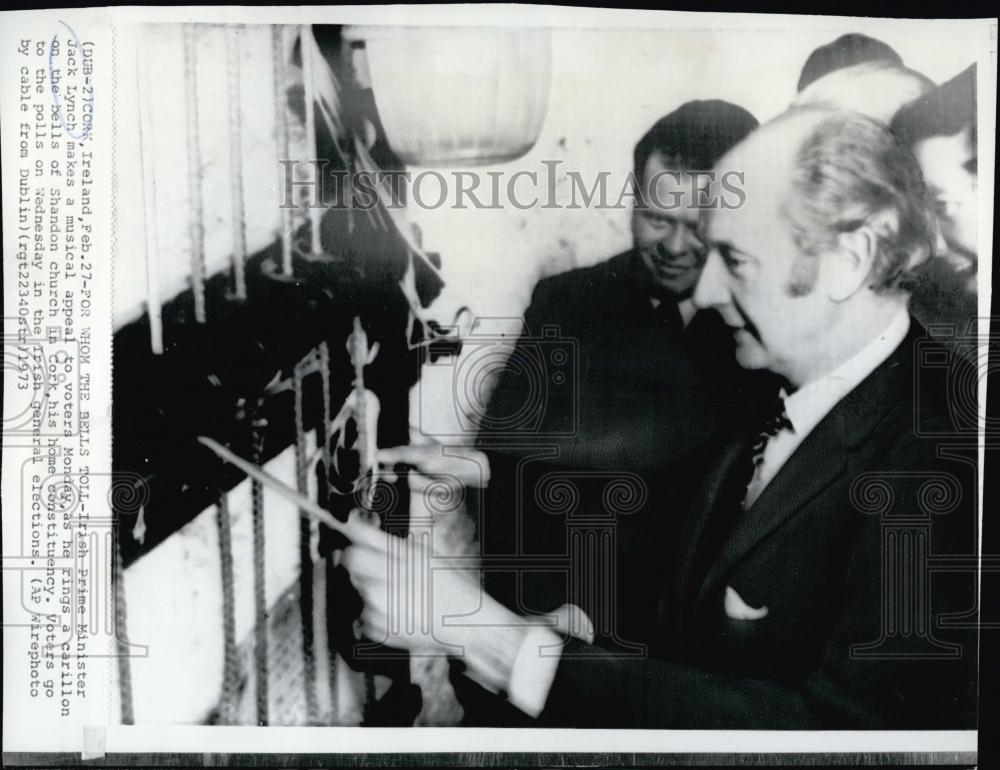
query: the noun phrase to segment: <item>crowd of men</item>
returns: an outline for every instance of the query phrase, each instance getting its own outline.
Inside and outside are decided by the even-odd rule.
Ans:
[[[815,51],[806,62],[791,109],[763,125],[738,105],[716,100],[688,102],[656,122],[634,147],[634,174],[641,187],[632,220],[633,248],[607,261],[539,281],[524,319],[529,333],[512,353],[512,361],[545,345],[539,331],[548,325],[573,344],[577,377],[570,397],[544,402],[524,436],[509,426],[535,390],[523,367],[508,366],[496,386],[476,451],[443,453],[434,445],[384,449],[381,462],[448,479],[488,480],[477,510],[483,579],[443,568],[404,587],[421,600],[397,601],[404,549],[376,527],[363,527],[342,561],[364,601],[365,636],[419,654],[450,655],[467,724],[691,728],[967,728],[976,726],[975,575],[952,567],[976,552],[977,488],[974,346],[959,344],[976,330],[976,111],[974,67],[940,87],[906,66],[892,47],[863,35],[846,35]],[[741,175],[743,206],[706,208],[687,175],[709,169]]]

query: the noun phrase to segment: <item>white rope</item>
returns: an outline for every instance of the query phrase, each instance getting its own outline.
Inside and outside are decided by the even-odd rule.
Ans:
[[[189,232],[191,251],[191,277],[196,322],[204,323],[206,319],[204,283],[205,266],[204,261],[204,236],[201,159],[199,133],[196,40],[194,24],[185,24],[183,31],[184,65],[186,108],[186,126],[188,169],[188,186],[190,198],[189,217]]]
[[[156,355],[163,354],[162,309],[160,291],[160,264],[155,181],[153,125],[150,100],[152,92],[148,63],[148,44],[145,30],[141,29],[136,46],[136,59],[135,64],[139,126],[140,160],[143,185],[143,218],[146,252],[147,305],[150,327],[150,340],[152,352]]]
[[[244,265],[247,253],[243,173],[242,136],[240,26],[227,26],[227,71],[230,162],[230,183],[231,205],[234,296],[238,299],[247,299]]]
[[[306,154],[312,156],[306,160],[318,159],[315,119],[315,86],[314,43],[310,25],[300,25],[300,50],[302,65],[304,92],[306,144]],[[322,209],[307,202],[307,212],[310,225],[311,242],[310,244],[311,254],[315,256],[322,253],[320,237],[321,227]],[[314,189],[321,189],[321,170],[316,165],[315,172],[318,176]],[[310,202],[322,204],[322,200]]]
[[[286,52],[284,27],[276,24],[272,29],[272,44],[275,116],[275,137],[277,157],[279,161],[289,159],[289,131],[285,89],[286,85]],[[280,205],[284,198],[284,168],[279,164],[278,196],[280,219],[280,234],[282,246],[282,271],[285,275],[292,276],[292,244],[293,216],[291,208],[285,208]]]

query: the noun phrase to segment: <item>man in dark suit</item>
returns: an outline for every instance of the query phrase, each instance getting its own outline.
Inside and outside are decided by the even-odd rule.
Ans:
[[[704,230],[711,249],[694,296],[697,305],[717,308],[735,337],[737,361],[749,369],[767,368],[786,383],[769,418],[721,440],[697,488],[681,542],[681,559],[671,575],[650,575],[663,586],[659,632],[650,657],[635,660],[556,633],[511,612],[450,571],[433,584],[432,635],[388,634],[390,644],[460,653],[469,673],[543,724],[596,727],[730,728],[968,728],[976,726],[976,608],[973,576],[977,499],[975,378],[963,360],[937,345],[909,315],[907,285],[934,248],[934,225],[916,162],[883,125],[860,115],[821,108],[802,108],[786,113],[737,146],[718,166],[744,173],[746,206],[708,212]],[[386,546],[375,536],[345,557],[366,601],[370,632],[387,634]],[[479,610],[457,626],[442,619],[460,615],[473,598]]]
[[[955,619],[975,605],[968,575],[932,573],[934,561],[974,554],[977,492],[975,458],[975,379],[961,360],[938,348],[907,312],[907,287],[934,251],[934,227],[916,163],[883,126],[860,116],[818,109],[791,113],[766,127],[730,154],[720,165],[745,172],[747,204],[742,210],[709,212],[705,232],[712,248],[694,299],[699,306],[717,308],[737,339],[736,359],[747,368],[767,368],[786,378],[782,406],[767,425],[723,442],[692,506],[676,578],[664,605],[663,660],[636,665],[581,659],[579,642],[567,644],[541,718],[559,723],[580,723],[584,692],[601,693],[619,705],[613,723],[701,727],[969,727],[975,725],[975,618]]]
[[[540,280],[525,316],[526,334],[518,341],[494,391],[479,433],[480,446],[487,451],[492,479],[481,500],[480,539],[484,558],[514,557],[513,563],[485,573],[486,590],[520,613],[548,613],[563,605],[576,605],[594,620],[597,641],[607,646],[624,646],[640,654],[655,622],[658,590],[647,578],[650,565],[664,562],[672,544],[665,510],[652,502],[669,480],[649,475],[699,449],[747,408],[751,379],[734,363],[732,338],[716,311],[698,312],[690,298],[707,254],[696,231],[701,210],[697,172],[708,172],[724,153],[759,125],[748,111],[724,101],[687,102],[655,123],[635,146],[633,161],[638,194],[632,220],[633,248],[602,263]],[[570,556],[575,544],[585,537],[576,523],[596,519],[610,541],[608,552],[583,558]],[[608,508],[604,490],[617,483],[625,497],[646,498],[647,505],[625,506],[627,515]],[[576,505],[554,512],[538,501],[557,489],[571,489]],[[553,367],[544,357],[565,342],[569,366]],[[573,381],[561,389],[543,381],[568,370]],[[532,570],[516,563],[528,559],[545,560]]]

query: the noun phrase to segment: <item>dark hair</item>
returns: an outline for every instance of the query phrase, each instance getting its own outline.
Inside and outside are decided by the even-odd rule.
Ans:
[[[911,289],[914,284],[919,266],[933,253],[937,235],[935,216],[927,198],[921,170],[913,156],[883,124],[857,113],[842,112],[830,115],[819,122],[799,148],[793,167],[790,190],[783,209],[792,228],[793,238],[804,254],[794,268],[790,291],[798,296],[812,289],[818,265],[815,256],[832,247],[840,234],[853,231],[864,225],[872,225],[876,235],[876,255],[871,271],[871,288],[880,293]]]
[[[797,86],[799,93],[812,83],[831,72],[860,63],[871,61],[883,61],[903,67],[902,58],[892,47],[881,41],[859,33],[844,34],[835,40],[814,50],[804,64]]]
[[[656,122],[638,142],[634,150],[634,170],[636,182],[641,185],[648,159],[655,152],[659,151],[669,158],[676,170],[709,170],[729,150],[759,126],[757,119],[744,108],[722,100],[698,100],[688,102]]]
[[[903,144],[911,149],[921,140],[935,136],[952,136],[967,127],[971,127],[973,146],[975,146],[977,127],[976,108],[976,65],[974,64],[957,76],[901,109],[892,120],[891,129]]]

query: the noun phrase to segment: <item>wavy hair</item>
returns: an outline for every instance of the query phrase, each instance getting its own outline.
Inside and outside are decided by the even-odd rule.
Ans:
[[[789,290],[795,295],[805,294],[812,290],[818,270],[817,256],[836,245],[839,236],[869,225],[876,236],[876,252],[868,285],[877,292],[886,293],[911,290],[921,265],[933,254],[937,237],[937,224],[919,165],[913,156],[883,124],[857,113],[838,112],[818,122],[798,150],[793,167],[790,190],[783,209],[802,256],[793,268]]]

